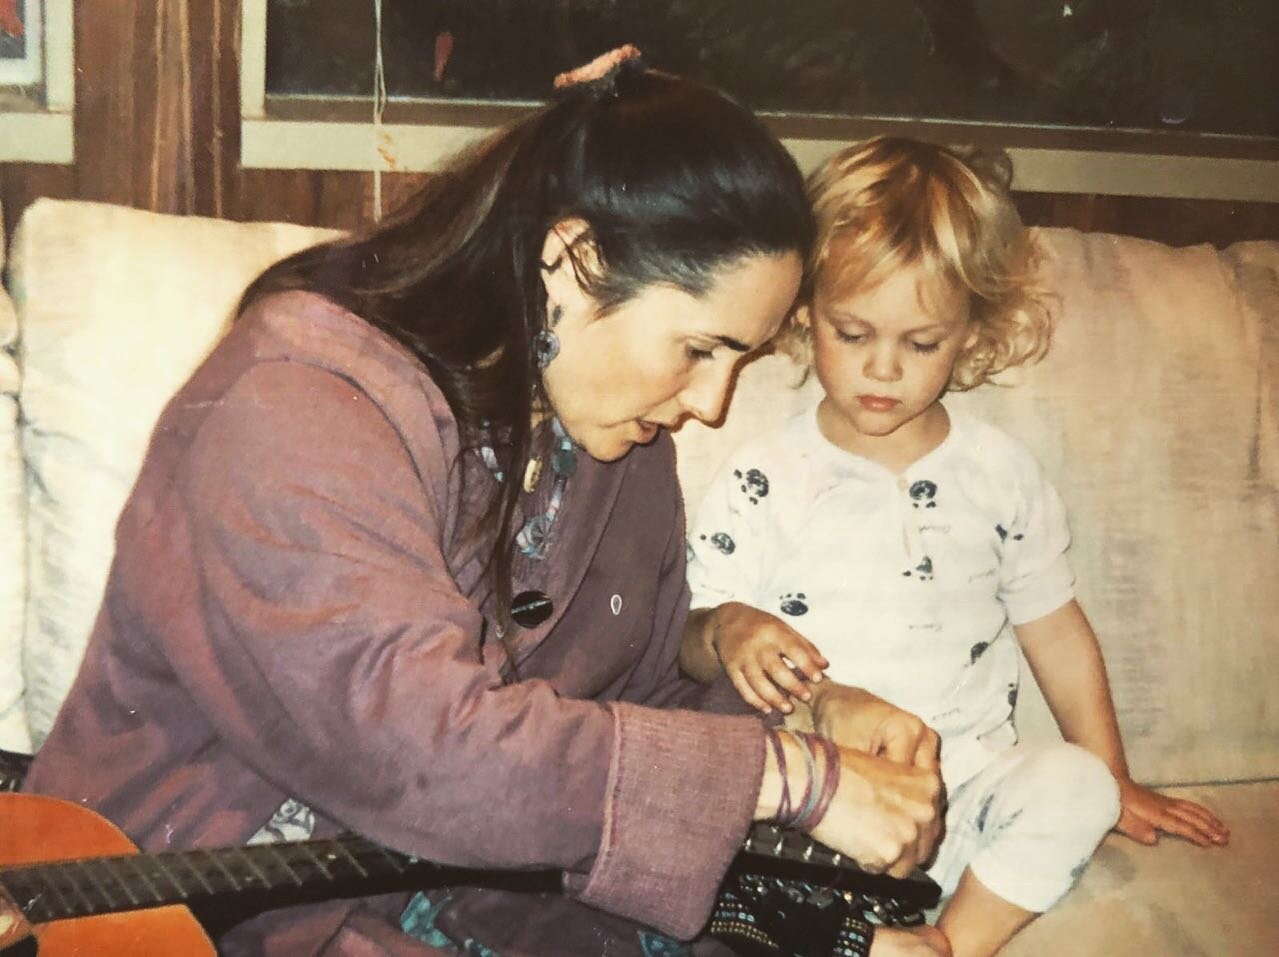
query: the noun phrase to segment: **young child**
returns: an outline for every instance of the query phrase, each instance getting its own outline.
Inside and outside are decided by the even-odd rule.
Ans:
[[[690,535],[690,580],[694,609],[680,659],[686,671],[707,680],[724,669],[747,701],[762,710],[791,711],[791,699],[809,700],[822,678],[864,689],[919,717],[938,732],[948,800],[945,836],[929,872],[950,898],[937,923],[956,957],[994,954],[1026,923],[1055,904],[1072,886],[1111,827],[1148,845],[1163,830],[1203,846],[1226,843],[1228,830],[1198,804],[1166,798],[1133,782],[1128,775],[1098,641],[1073,595],[1065,509],[1029,452],[1004,432],[943,405],[945,391],[974,388],[1004,369],[1038,359],[1047,347],[1050,322],[1030,287],[1034,250],[1010,198],[1007,159],[882,137],[831,158],[809,181],[819,229],[806,295],[786,333],[805,350],[825,392],[819,404],[737,450],[712,486]],[[1012,712],[1018,688],[1019,643],[1068,742],[1046,747],[1017,746]],[[893,934],[877,935],[875,954],[894,952]]]

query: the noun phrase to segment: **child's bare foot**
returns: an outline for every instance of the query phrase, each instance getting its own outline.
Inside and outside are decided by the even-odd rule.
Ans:
[[[942,932],[931,926],[923,926],[916,928],[908,929],[877,927],[869,957],[951,957],[952,952],[948,940]]]

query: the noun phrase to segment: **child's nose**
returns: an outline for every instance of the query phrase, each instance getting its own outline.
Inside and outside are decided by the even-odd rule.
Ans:
[[[877,381],[888,382],[894,382],[901,378],[902,372],[901,366],[895,349],[889,345],[885,344],[873,348],[868,356],[865,371],[867,377]]]

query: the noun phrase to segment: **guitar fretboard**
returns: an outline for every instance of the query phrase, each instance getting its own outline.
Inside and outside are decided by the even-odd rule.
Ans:
[[[196,907],[231,895],[305,892],[311,896],[342,896],[338,888],[366,888],[376,881],[380,891],[457,884],[503,886],[545,890],[558,885],[558,872],[540,871],[513,876],[443,865],[400,854],[359,836],[341,835],[332,839],[82,859],[8,868],[0,871],[0,885],[31,923],[180,904]],[[868,874],[853,863],[801,834],[761,824],[755,826],[733,866],[736,870],[788,877],[834,888],[884,894],[925,908],[936,902],[937,886],[921,874],[904,881]]]
[[[0,883],[32,923],[175,904],[196,905],[222,897],[252,891],[267,892],[387,878],[404,879],[406,886],[447,876],[451,869],[396,853],[358,836],[344,836],[328,840],[84,859],[12,868],[0,872]]]

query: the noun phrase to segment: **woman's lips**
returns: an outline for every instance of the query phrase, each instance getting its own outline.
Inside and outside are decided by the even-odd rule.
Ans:
[[[638,442],[645,444],[655,439],[660,428],[658,424],[644,420],[636,420],[640,434]]]
[[[887,397],[871,395],[863,395],[858,397],[859,402],[865,410],[876,412],[887,412],[892,410],[900,404],[900,400]]]

